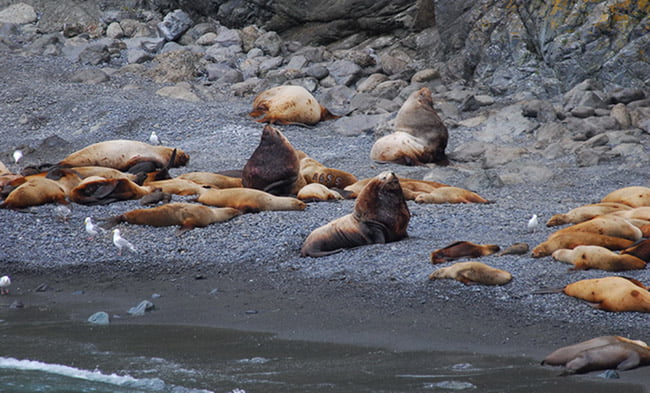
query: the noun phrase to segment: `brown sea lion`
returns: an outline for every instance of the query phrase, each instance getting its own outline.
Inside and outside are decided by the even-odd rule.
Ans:
[[[301,188],[297,194],[297,198],[303,201],[308,202],[318,201],[339,200],[344,199],[342,195],[336,191],[329,188],[322,184],[318,183],[311,183]]]
[[[70,193],[69,198],[76,203],[87,205],[102,205],[124,200],[138,199],[154,191],[155,187],[141,186],[125,178],[117,179],[107,179],[95,176],[92,176],[85,179],[76,187]]]
[[[500,250],[499,245],[485,244],[483,245],[474,243],[467,241],[458,241],[436,250],[430,254],[430,260],[432,264],[437,264],[465,257],[472,258],[494,254]]]
[[[226,189],[202,189],[196,201],[208,205],[220,207],[230,207],[238,209],[244,212],[250,212],[286,210],[304,210],[307,204],[293,197],[282,197],[273,195],[263,191],[250,188],[230,188]]]
[[[523,242],[519,242],[511,245],[512,246],[507,247],[503,250],[497,254],[498,256],[509,255],[521,255],[527,253],[529,250],[529,246],[527,243]]]
[[[627,254],[632,255],[646,262],[646,263],[650,263],[650,239],[646,239],[635,244],[621,251],[621,254]]]
[[[639,269],[645,268],[646,262],[632,255],[619,254],[600,246],[585,245],[578,246],[573,249],[560,249],[553,252],[552,257],[556,260],[574,265],[574,270],[578,270],[597,269],[609,271],[619,271]]]
[[[342,189],[358,181],[356,177],[352,174],[338,169],[329,168],[310,157],[305,157],[300,160],[300,169],[299,173],[303,178],[306,183],[319,183],[331,188],[337,188]]]
[[[300,188],[306,184],[299,176],[300,168],[300,161],[295,149],[279,129],[266,125],[262,132],[259,144],[245,164],[242,175],[242,183],[243,187],[261,190],[276,195],[295,195]]]
[[[116,169],[112,168],[105,167],[99,166],[82,166],[70,168],[74,171],[79,174],[82,179],[92,176],[97,176],[109,179],[113,179],[126,178],[132,181],[136,181],[136,175],[131,173],[126,173]]]
[[[541,363],[545,365],[566,366],[566,373],[585,373],[591,371],[609,369],[627,370],[650,364],[650,349],[645,342],[638,340],[632,340],[618,336],[602,336],[576,344],[560,348],[550,354]]]
[[[213,223],[226,221],[236,216],[242,214],[240,210],[232,208],[219,208],[211,207],[199,204],[187,203],[170,203],[156,207],[132,210],[120,215],[109,218],[101,227],[109,228],[122,222],[126,222],[137,225],[149,225],[159,227],[179,225],[179,231],[185,231],[190,230],[196,227],[205,227]]]
[[[0,205],[1,208],[16,209],[23,209],[28,207],[41,205],[51,203],[67,204],[66,192],[62,185],[56,181],[43,177],[34,177],[30,179],[22,178],[18,180],[19,184],[12,190]]]
[[[163,146],[154,146],[142,142],[130,140],[111,140],[93,144],[71,154],[58,163],[59,166],[73,167],[88,166],[100,166],[112,168],[122,171],[126,171],[141,163],[151,163],[157,168],[163,168],[168,166],[177,167],[186,165],[189,161],[189,155],[179,149]],[[169,164],[173,154],[175,154],[175,159]]]
[[[622,203],[634,207],[644,207],[642,206],[650,207],[650,188],[641,186],[632,186],[630,187],[625,187],[614,191],[604,197],[600,202],[613,202]]]
[[[570,284],[564,287],[563,292],[568,295],[574,297],[587,301],[595,308],[602,310],[614,312],[650,312],[650,293],[644,285],[636,280],[615,276],[610,276],[602,278],[581,280]]]
[[[442,279],[454,279],[468,285],[476,284],[491,285],[502,285],[506,284],[512,280],[512,275],[507,271],[495,268],[483,263],[474,261],[459,262],[447,267],[438,269],[429,275],[429,280]]]
[[[151,181],[145,181],[144,186],[161,189],[163,192],[178,195],[197,195],[206,187],[193,181],[186,179],[177,177],[177,178],[163,180]]]
[[[490,203],[490,201],[471,191],[458,187],[448,186],[438,188],[428,193],[420,193],[415,199],[416,203],[434,204],[451,203]]]
[[[202,185],[207,185],[218,189],[228,188],[243,187],[241,178],[233,177],[210,172],[188,172],[190,173],[185,173],[178,176],[175,178],[189,180]]]
[[[434,163],[440,165],[448,165],[449,161],[445,153],[448,139],[448,130],[434,109],[431,92],[427,87],[423,87],[410,95],[401,107],[395,119],[395,132],[378,139],[371,149],[370,158],[375,161],[386,162],[392,162],[407,165],[419,165],[429,163]]]
[[[391,172],[383,172],[369,182],[358,195],[353,212],[330,222],[312,231],[303,244],[301,250],[301,256],[319,257],[335,253],[347,248],[376,243],[385,243],[399,240],[408,236],[407,229],[410,218],[410,213],[406,204],[398,178]]]
[[[622,203],[610,202],[604,202],[600,203],[592,204],[577,207],[564,214],[557,214],[551,217],[547,223],[548,227],[566,224],[575,224],[583,222],[598,216],[604,215],[612,212],[631,209],[631,207]]]
[[[405,199],[410,200],[414,200],[419,195],[423,193],[429,193],[441,187],[449,187],[446,184],[430,181],[399,177],[399,180]],[[345,191],[350,191],[352,197],[356,197],[366,184],[374,178],[366,178],[358,181],[344,188]]]
[[[319,104],[313,95],[303,87],[287,85],[285,86],[277,86],[264,91],[255,97],[253,104],[253,109],[249,114],[251,117],[256,118],[263,116],[255,121],[262,122],[285,124],[298,124],[313,125],[321,121],[335,119],[339,117],[330,113],[328,109]]]
[[[554,236],[565,233],[582,232],[587,232],[610,236],[618,237],[634,241],[638,241],[642,237],[642,233],[640,229],[632,224],[627,220],[623,218],[611,215],[605,215],[592,218],[592,219],[558,230],[550,236]]]
[[[567,233],[552,234],[545,242],[541,243],[532,250],[531,255],[534,258],[548,256],[558,249],[572,249],[580,245],[598,245],[613,250],[620,250],[631,246],[634,242],[627,239],[588,232],[571,232]]]

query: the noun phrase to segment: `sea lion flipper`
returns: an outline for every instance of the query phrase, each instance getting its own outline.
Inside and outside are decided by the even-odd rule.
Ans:
[[[635,368],[639,366],[641,361],[641,358],[638,352],[631,352],[627,358],[616,366],[617,369],[623,371]]]

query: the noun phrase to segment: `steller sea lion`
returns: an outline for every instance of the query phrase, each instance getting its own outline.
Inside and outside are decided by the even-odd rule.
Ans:
[[[190,180],[199,184],[221,189],[228,188],[243,187],[241,178],[228,176],[216,173],[208,172],[188,172],[175,177],[179,179]]]
[[[619,254],[600,246],[585,245],[578,246],[573,249],[560,249],[553,252],[552,257],[556,260],[574,265],[573,270],[578,270],[597,269],[609,271],[619,271],[639,269],[645,268],[646,262],[632,255]]]
[[[342,195],[336,191],[330,189],[324,185],[319,183],[311,183],[301,188],[297,194],[297,198],[305,202],[318,201],[339,200],[344,199]]]
[[[208,205],[220,207],[230,207],[238,209],[244,212],[250,212],[288,210],[304,210],[307,204],[293,197],[282,197],[273,195],[263,191],[250,188],[204,189],[200,191],[199,196],[195,201]]]
[[[190,180],[178,177],[170,179],[151,181],[145,181],[144,186],[161,189],[163,192],[178,195],[196,195],[200,193],[202,189],[207,187]]]
[[[628,210],[616,211],[609,214],[612,215],[632,220],[634,219],[639,220],[650,221],[650,207],[646,206],[642,207],[632,208]]]
[[[599,216],[583,222],[558,230],[550,236],[554,236],[565,233],[582,232],[587,232],[610,236],[618,237],[634,241],[638,241],[642,237],[642,233],[640,229],[632,224],[627,220],[620,217],[609,215],[602,216]]]
[[[0,204],[0,208],[17,209],[23,209],[28,207],[41,205],[49,203],[68,204],[66,197],[66,192],[62,185],[56,181],[43,177],[33,177],[29,179],[23,178],[16,180],[17,185],[7,196],[4,201]]]
[[[334,220],[325,225],[313,230],[303,243],[301,250],[301,256],[319,257],[338,252],[344,249],[368,244],[392,242],[408,237],[407,229],[410,218],[410,213],[406,204],[398,178],[391,172],[383,172],[366,184],[357,197],[352,213]]]
[[[122,222],[126,222],[137,225],[149,225],[159,227],[179,225],[179,231],[183,232],[198,227],[204,227],[217,222],[223,222],[241,214],[240,210],[232,208],[216,208],[198,204],[180,203],[171,203],[152,208],[137,209],[129,211],[123,214],[106,219],[102,227],[109,228]]]
[[[0,175],[12,174],[10,173],[12,173],[1,160],[0,163]]]
[[[529,250],[529,246],[527,243],[523,242],[517,242],[506,248],[497,254],[498,256],[509,255],[521,255],[527,253]]]
[[[353,174],[340,170],[327,167],[310,157],[305,157],[300,160],[300,169],[299,173],[303,178],[306,183],[319,183],[331,188],[337,188],[342,189],[357,182],[357,178]]]
[[[245,164],[242,175],[242,183],[243,187],[261,190],[274,195],[294,195],[306,183],[299,177],[300,167],[300,160],[295,149],[281,131],[267,124],[263,129],[259,144]]]
[[[156,168],[177,167],[186,165],[189,161],[189,156],[181,150],[163,146],[154,146],[142,142],[131,140],[111,140],[93,144],[71,154],[58,163],[59,166],[71,167],[90,166],[100,166],[112,168],[122,171],[126,171],[141,163],[152,163]],[[175,154],[174,160],[170,163],[173,154]]]
[[[437,264],[464,257],[475,258],[490,255],[499,251],[500,247],[496,245],[487,244],[483,245],[478,244],[467,241],[459,241],[448,245],[440,249],[433,251],[430,255],[430,260],[432,264]]]
[[[621,254],[627,254],[635,256],[640,259],[646,262],[646,263],[650,263],[650,239],[646,239],[639,242],[621,251]]]
[[[572,249],[580,245],[598,245],[613,250],[620,250],[631,246],[634,242],[627,239],[588,232],[569,232],[567,233],[553,233],[545,242],[541,243],[532,250],[531,255],[534,258],[542,257],[550,255],[555,251],[559,249]]]
[[[575,208],[564,214],[557,214],[551,217],[547,223],[548,227],[566,224],[575,224],[583,222],[598,216],[604,215],[612,212],[631,209],[631,207],[622,203],[610,202],[602,202],[600,203],[585,205]]]
[[[113,179],[126,178],[130,180],[135,182],[137,177],[135,174],[122,172],[122,171],[112,168],[105,167],[99,166],[82,166],[76,167],[69,168],[78,174],[82,179],[92,176],[97,176],[109,179]]]
[[[434,163],[440,165],[448,165],[449,161],[445,153],[448,139],[448,132],[447,128],[434,109],[430,88],[424,87],[410,94],[410,95],[400,108],[395,119],[394,133],[385,136],[377,140],[371,149],[370,158],[375,161],[390,162],[407,165],[420,165],[428,163]]]
[[[138,199],[154,191],[155,187],[141,186],[125,178],[117,179],[107,179],[96,176],[92,176],[82,180],[69,194],[69,198],[76,203],[87,205],[102,205],[124,200]]]
[[[438,204],[447,203],[490,203],[490,201],[471,191],[462,188],[450,186],[438,188],[428,193],[420,193],[415,199],[416,203]]]
[[[262,122],[286,124],[297,124],[314,125],[320,121],[335,119],[339,117],[330,113],[330,111],[318,103],[314,96],[304,88],[300,86],[284,85],[286,86],[277,86],[264,91],[255,97],[253,104],[253,110],[248,114],[254,118],[262,117],[255,121]]]
[[[406,178],[399,177],[399,180],[405,199],[410,200],[414,200],[419,194],[431,192],[441,187],[449,187],[446,184],[430,181]],[[345,191],[351,192],[351,197],[356,197],[366,184],[374,178],[366,178],[358,181],[344,188]]]
[[[617,312],[650,312],[650,293],[644,285],[638,281],[623,277],[611,276],[601,278],[581,280],[567,285],[562,290],[566,295],[578,298],[589,302],[594,308],[606,311]]]
[[[614,191],[604,197],[600,202],[615,202],[625,204],[632,207],[644,207],[642,206],[650,207],[650,188],[641,186],[631,186],[629,187],[625,187]]]
[[[439,268],[428,276],[429,280],[442,279],[454,279],[468,285],[476,284],[491,285],[502,285],[506,284],[512,280],[512,275],[507,271],[495,268],[483,263],[474,261],[459,262],[447,267]]]
[[[550,354],[542,361],[543,365],[566,366],[566,373],[585,373],[591,371],[609,369],[627,370],[650,364],[650,349],[645,342],[638,340],[632,340],[618,336],[601,336],[576,344],[560,348]]]

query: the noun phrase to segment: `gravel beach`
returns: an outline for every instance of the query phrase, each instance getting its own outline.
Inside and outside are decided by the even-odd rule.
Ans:
[[[593,309],[586,303],[562,294],[538,295],[531,293],[540,288],[558,288],[581,279],[623,274],[650,285],[649,269],[614,274],[601,271],[569,271],[570,266],[546,257],[534,259],[529,255],[483,256],[480,261],[513,273],[513,281],[502,287],[468,286],[452,280],[429,282],[426,277],[436,268],[429,263],[429,252],[460,240],[506,247],[520,241],[536,246],[556,229],[543,225],[552,215],[599,200],[614,189],[633,185],[650,186],[647,164],[636,167],[623,158],[592,166],[577,166],[574,156],[548,159],[534,151],[534,136],[522,135],[511,146],[528,148],[531,153],[523,163],[547,168],[553,176],[542,182],[515,182],[473,190],[494,203],[423,205],[407,202],[412,216],[406,241],[366,246],[319,258],[300,258],[301,243],[313,229],[352,211],[354,201],[310,203],[305,211],[244,214],[231,220],[176,236],[175,229],[119,224],[123,236],[135,244],[137,251],[119,256],[108,234],[89,241],[83,229],[84,217],[106,218],[141,206],[135,200],[100,206],[71,205],[71,215],[62,221],[52,205],[33,207],[27,213],[0,209],[0,274],[12,275],[11,295],[0,298],[0,319],[10,321],[19,310],[9,310],[9,305],[18,300],[25,309],[37,310],[42,319],[60,318],[84,321],[96,310],[118,315],[153,293],[164,295],[155,301],[157,310],[141,318],[118,318],[113,323],[190,324],[270,332],[284,338],[380,345],[396,350],[433,349],[529,356],[540,360],[553,349],[602,335],[618,335],[649,341],[650,315],[641,313],[611,313]],[[0,56],[0,160],[13,170],[18,170],[10,155],[19,148],[26,154],[19,166],[56,161],[89,144],[112,139],[146,140],[154,129],[166,145],[181,148],[191,156],[188,166],[172,170],[172,176],[187,172],[241,169],[258,143],[262,127],[247,116],[252,97],[236,97],[207,82],[197,87],[203,99],[193,103],[154,94],[163,85],[126,73],[113,73],[109,81],[99,84],[72,83],[70,76],[83,67],[64,58],[5,53]],[[439,181],[463,188],[470,177],[482,172],[472,165],[455,163],[448,167],[410,167],[372,162],[368,157],[375,135],[343,136],[332,129],[332,122],[324,122],[311,129],[294,126],[281,127],[291,144],[328,166],[350,172],[363,179],[391,169],[399,176]],[[471,129],[450,127],[449,152],[474,138]],[[650,380],[648,367],[621,373],[621,381],[642,383]],[[526,221],[536,213],[542,224],[533,234],[527,230]],[[646,155],[650,137],[643,134]],[[174,196],[175,201],[190,199]]]

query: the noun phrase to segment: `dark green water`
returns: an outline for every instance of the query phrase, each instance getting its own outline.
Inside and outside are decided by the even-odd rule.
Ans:
[[[0,326],[0,392],[168,392],[173,393],[196,392],[330,392],[503,392],[542,393],[587,391],[594,393],[617,391],[640,392],[640,388],[612,383],[594,376],[558,377],[559,369],[540,367],[534,359],[437,352],[393,352],[375,348],[281,340],[270,335],[218,329],[177,326],[114,325],[102,327],[76,323],[14,324],[3,322]]]

